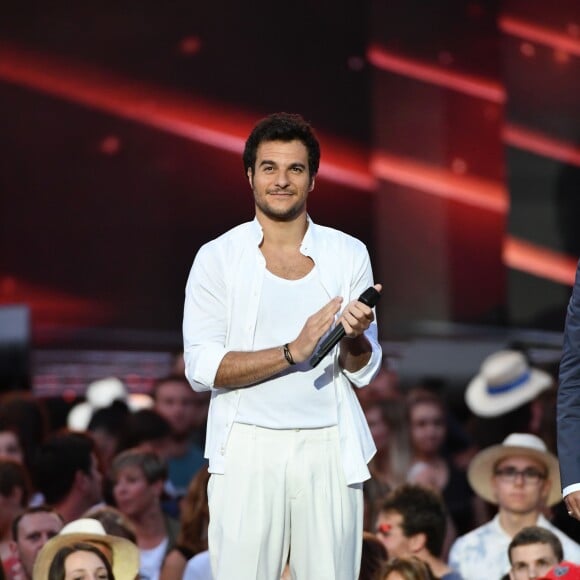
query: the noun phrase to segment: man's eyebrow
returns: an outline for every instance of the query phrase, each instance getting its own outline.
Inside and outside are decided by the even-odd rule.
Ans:
[[[306,164],[303,163],[299,161],[296,161],[289,164],[290,169],[291,168],[296,167],[302,168],[306,168]],[[261,161],[260,162],[258,166],[267,165],[272,165],[276,166],[277,164],[276,162],[272,160],[265,159]]]

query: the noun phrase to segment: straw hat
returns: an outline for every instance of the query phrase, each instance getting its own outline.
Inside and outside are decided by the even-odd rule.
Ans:
[[[505,438],[502,444],[491,446],[478,453],[470,463],[468,471],[468,479],[471,486],[478,495],[490,503],[498,504],[494,496],[491,483],[495,465],[500,461],[508,457],[523,456],[531,458],[546,466],[551,486],[547,499],[547,505],[557,504],[561,498],[559,468],[557,458],[548,451],[543,441],[535,435],[524,433],[514,433]]]
[[[486,358],[481,365],[479,374],[474,377],[468,385],[465,394],[465,401],[473,413],[482,417],[495,417],[513,410],[534,399],[537,395],[551,386],[553,382],[552,377],[547,373],[538,369],[530,368],[525,357],[520,351],[503,350],[495,353]]]
[[[48,580],[48,573],[55,554],[63,547],[78,542],[83,542],[104,544],[110,547],[113,557],[112,567],[116,580],[134,580],[139,572],[139,551],[136,545],[124,538],[107,535],[101,523],[97,520],[89,518],[82,518],[71,522],[63,527],[59,534],[50,539],[43,547],[39,553],[34,566],[33,575],[33,580]]]

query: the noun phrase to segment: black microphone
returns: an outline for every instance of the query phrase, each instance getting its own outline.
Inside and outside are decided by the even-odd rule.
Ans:
[[[309,362],[312,368],[316,367],[320,362],[328,353],[345,335],[345,330],[342,324],[338,324],[323,341],[311,358]],[[372,308],[376,305],[380,297],[380,293],[375,288],[371,286],[359,296],[358,301]]]

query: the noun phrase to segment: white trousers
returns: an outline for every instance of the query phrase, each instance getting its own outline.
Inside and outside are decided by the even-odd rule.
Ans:
[[[363,509],[362,484],[347,486],[344,477],[339,447],[338,428],[275,430],[240,424],[234,424],[225,453],[225,474],[211,474],[208,490],[210,512],[209,547],[214,580],[279,580],[289,554],[291,575],[294,580],[357,580],[359,572],[362,543],[362,521]]]

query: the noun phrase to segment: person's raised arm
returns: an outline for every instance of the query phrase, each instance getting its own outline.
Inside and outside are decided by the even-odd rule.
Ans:
[[[217,371],[214,386],[218,388],[236,388],[247,387],[273,376],[294,363],[300,363],[308,359],[312,354],[320,338],[329,330],[340,307],[342,298],[335,297],[321,309],[308,318],[297,338],[288,343],[286,354],[282,345],[263,350],[250,352],[230,351],[223,357]]]
[[[355,372],[361,369],[368,363],[373,348],[364,333],[374,320],[374,314],[372,308],[357,300],[353,300],[346,307],[337,322],[342,324],[345,330],[346,336],[340,341],[340,350],[339,361],[342,368],[351,372]],[[382,289],[382,284],[375,284],[374,287],[380,293]]]

